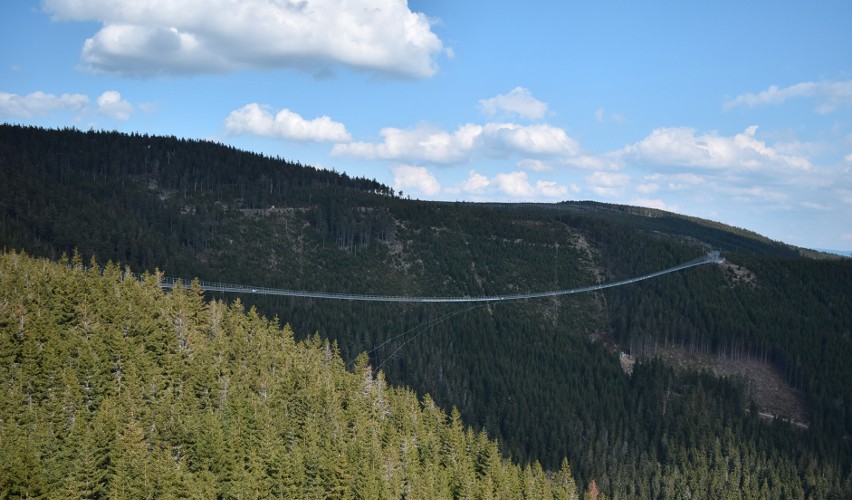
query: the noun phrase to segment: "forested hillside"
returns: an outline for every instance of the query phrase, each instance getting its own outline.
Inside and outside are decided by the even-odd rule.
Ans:
[[[541,462],[545,469],[557,471],[566,455],[582,489],[591,481],[612,497],[737,496],[842,498],[852,496],[852,385],[852,260],[807,259],[800,251],[740,229],[652,210],[584,202],[537,205],[438,203],[399,199],[387,186],[204,142],[103,132],[53,131],[0,126],[0,245],[55,259],[74,252],[129,266],[135,273],[158,268],[170,276],[303,290],[404,295],[482,295],[563,289],[628,278],[670,267],[716,249],[729,261],[727,266],[706,266],[599,293],[488,306],[376,304],[247,296],[240,299],[289,322],[298,340],[318,335],[337,343],[343,361],[352,362],[361,353],[392,382],[432,396],[441,409],[459,408],[461,419],[499,439],[501,449],[523,463]],[[745,382],[677,369],[653,359],[658,350],[672,346],[697,355],[759,361],[777,372],[806,408],[808,429],[759,420]],[[631,377],[621,370],[618,349],[640,357]],[[229,303],[238,297],[218,296]]]
[[[449,418],[428,396],[421,401],[410,391],[389,387],[381,376],[375,377],[364,356],[347,368],[332,344],[317,337],[295,343],[290,326],[280,327],[239,303],[205,302],[198,289],[180,287],[165,295],[152,274],[140,280],[111,263],[102,272],[96,262],[85,268],[80,260],[50,263],[14,253],[0,254],[0,480],[0,497],[89,498],[452,498],[575,498],[575,487],[566,460],[560,473],[547,477],[538,462],[521,468],[500,457],[497,443],[464,427],[456,410]]]

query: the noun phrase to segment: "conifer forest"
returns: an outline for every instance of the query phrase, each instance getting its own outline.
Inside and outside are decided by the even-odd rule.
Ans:
[[[408,199],[377,182],[208,142],[156,136],[0,125],[0,498],[851,498],[852,487],[852,260],[786,245],[742,229],[659,210],[581,201],[541,204],[431,202]],[[293,290],[403,296],[484,296],[562,290],[629,279],[687,262],[713,251],[720,251],[726,262],[695,267],[624,286],[567,296],[481,304],[380,303],[200,291],[197,280]],[[163,290],[162,277],[182,278],[182,286]]]

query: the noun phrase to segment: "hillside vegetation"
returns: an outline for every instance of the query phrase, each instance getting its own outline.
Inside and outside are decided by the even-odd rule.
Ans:
[[[275,496],[289,498],[574,498],[575,488],[566,460],[560,473],[547,477],[538,463],[521,468],[500,457],[497,442],[463,427],[457,410],[448,417],[428,396],[421,401],[410,391],[389,387],[381,375],[375,377],[363,356],[348,369],[332,344],[317,337],[295,343],[292,331],[243,308],[242,303],[205,302],[197,288],[178,288],[165,295],[152,274],[140,280],[109,263],[101,274],[96,262],[86,270],[79,260],[54,264],[9,252],[0,256],[0,488],[0,497],[91,498],[259,498]]]
[[[456,406],[463,421],[499,439],[501,451],[523,464],[539,461],[546,470],[557,471],[567,455],[581,490],[592,481],[613,497],[725,496],[735,492],[751,497],[852,497],[852,363],[852,260],[805,258],[799,250],[736,228],[664,212],[588,202],[568,202],[551,205],[440,203],[401,199],[387,186],[205,142],[113,133],[4,127],[0,127],[0,245],[53,259],[75,252],[128,265],[135,273],[160,268],[169,276],[302,290],[399,295],[483,295],[564,289],[637,276],[682,263],[714,249],[721,250],[729,266],[704,266],[604,292],[489,306],[377,304],[250,296],[238,298],[268,316],[286,317],[297,340],[319,336],[337,344],[342,359],[351,364],[364,351],[391,383],[408,386],[446,410]],[[704,356],[759,360],[802,397],[808,431],[778,421],[767,425],[756,416],[766,409],[751,405],[741,381],[673,368],[652,358],[666,347]],[[644,358],[628,378],[621,369],[614,347]],[[219,295],[230,304],[239,297]]]

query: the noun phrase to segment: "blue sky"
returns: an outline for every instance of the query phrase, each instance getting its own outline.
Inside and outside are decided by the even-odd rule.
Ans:
[[[416,199],[551,202],[580,199],[654,207],[716,220],[750,229],[777,240],[813,248],[852,249],[852,1],[793,2],[560,2],[349,0],[345,1],[283,0],[15,0],[0,5],[0,121],[51,127],[70,126],[206,139],[381,181]]]

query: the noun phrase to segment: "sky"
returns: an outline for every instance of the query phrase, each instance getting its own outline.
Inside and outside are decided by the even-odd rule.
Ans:
[[[429,200],[544,202],[588,200],[650,207],[719,221],[802,247],[852,250],[852,1],[716,1],[712,2],[371,0],[13,0],[0,4],[0,123],[133,132],[207,140],[380,181],[406,197]]]

